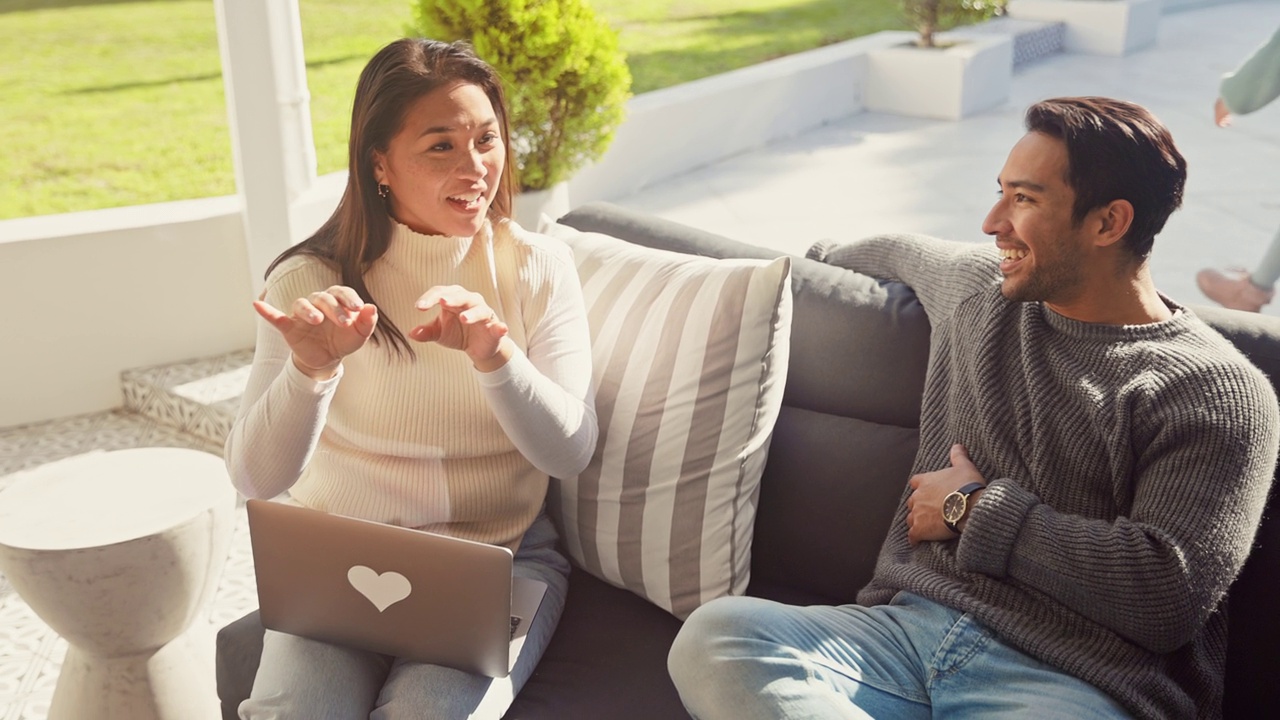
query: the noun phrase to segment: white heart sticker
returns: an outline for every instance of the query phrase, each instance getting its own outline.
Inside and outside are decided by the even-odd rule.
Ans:
[[[362,565],[357,565],[350,568],[347,575],[349,583],[364,596],[381,612],[391,605],[408,597],[412,589],[407,577],[391,570],[380,575],[370,568]]]

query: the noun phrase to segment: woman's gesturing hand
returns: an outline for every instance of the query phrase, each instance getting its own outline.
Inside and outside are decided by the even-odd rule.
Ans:
[[[348,287],[335,285],[326,290],[312,293],[293,302],[290,314],[286,314],[262,300],[254,301],[254,309],[279,331],[292,351],[293,361],[299,370],[316,380],[324,380],[333,377],[343,357],[359,349],[373,333],[378,318],[376,306],[364,303],[355,291]]]
[[[465,351],[477,369],[488,373],[505,365],[510,356],[510,345],[501,341],[508,334],[508,326],[499,319],[480,294],[455,285],[431,287],[415,304],[419,310],[426,311],[439,307],[439,313],[435,319],[412,329],[409,334],[412,339],[422,342],[435,342],[445,347]]]

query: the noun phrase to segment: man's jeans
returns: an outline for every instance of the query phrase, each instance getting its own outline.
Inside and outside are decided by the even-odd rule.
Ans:
[[[968,615],[902,591],[887,606],[795,607],[749,597],[723,597],[696,610],[681,629],[669,655],[669,670],[687,710],[698,719],[731,718],[735,720],[791,718],[881,718],[895,720],[921,718],[1033,718],[1039,719],[1129,718],[1124,708],[1102,691],[1004,644]]]

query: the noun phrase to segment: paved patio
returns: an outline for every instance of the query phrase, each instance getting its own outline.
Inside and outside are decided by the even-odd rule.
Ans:
[[[868,112],[804,135],[709,166],[614,202],[748,242],[800,255],[818,239],[853,239],[880,232],[920,232],[956,240],[987,242],[979,227],[995,198],[995,180],[1012,145],[1022,136],[1021,113],[1035,100],[1062,95],[1104,95],[1135,101],[1153,110],[1170,128],[1190,167],[1184,204],[1157,238],[1152,263],[1156,285],[1182,303],[1208,303],[1194,283],[1194,273],[1204,266],[1253,266],[1280,225],[1280,102],[1248,116],[1238,116],[1230,129],[1217,128],[1211,114],[1219,79],[1280,25],[1280,2],[1265,0],[1174,11],[1162,17],[1156,46],[1124,57],[1058,54],[1028,65],[1014,73],[1011,99],[1001,107],[957,122],[926,120]],[[1280,302],[1264,308],[1267,314],[1280,315]]]
[[[1157,285],[1177,299],[1193,304],[1207,302],[1195,287],[1193,275],[1201,266],[1253,265],[1280,224],[1280,104],[1238,119],[1230,130],[1214,127],[1211,114],[1218,79],[1280,24],[1280,1],[1264,0],[1178,11],[1163,16],[1157,46],[1122,58],[1062,54],[1022,67],[1014,76],[1012,97],[1003,107],[957,122],[921,120],[867,112],[796,138],[732,158],[613,202],[742,240],[801,255],[818,239],[852,239],[884,231],[912,231],[972,242],[986,242],[979,225],[994,199],[995,179],[1012,144],[1021,136],[1021,112],[1034,100],[1057,95],[1098,94],[1133,100],[1148,106],[1170,126],[1191,167],[1185,204],[1158,238],[1152,262]],[[151,420],[120,411],[0,431],[0,476],[88,450],[154,445],[184,445],[215,449]],[[44,720],[65,646],[0,577],[0,720]],[[257,604],[245,529],[241,521],[207,622],[217,628]],[[654,152],[681,152],[677,143]],[[1265,312],[1280,316],[1280,302]]]

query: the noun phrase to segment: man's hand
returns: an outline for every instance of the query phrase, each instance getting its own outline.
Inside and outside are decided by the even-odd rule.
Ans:
[[[951,468],[915,475],[910,478],[909,484],[913,491],[907,500],[906,522],[910,544],[915,545],[923,541],[940,541],[949,540],[957,536],[943,523],[942,508],[943,500],[950,493],[971,482],[986,484],[962,445],[954,444],[950,452]],[[982,490],[970,496],[969,501],[971,507]]]

